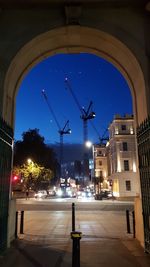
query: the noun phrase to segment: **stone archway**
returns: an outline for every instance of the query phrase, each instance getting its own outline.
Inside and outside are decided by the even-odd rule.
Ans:
[[[126,46],[114,37],[102,31],[86,27],[76,26],[68,26],[66,27],[58,28],[45,33],[38,36],[25,45],[18,53],[12,61],[6,75],[4,86],[4,95],[2,116],[12,127],[14,123],[15,101],[16,94],[22,79],[29,70],[30,68],[43,59],[51,55],[58,53],[75,53],[86,52],[95,54],[106,59],[118,68],[128,83],[132,95],[134,112],[136,120],[136,125],[140,124],[147,116],[147,112],[146,91],[143,74],[140,66],[136,58]]]
[[[112,63],[122,74],[126,80],[130,88],[132,96],[136,127],[148,117],[148,103],[146,97],[146,89],[142,70],[138,61],[131,51],[124,44],[114,37],[102,31],[86,27],[76,26],[67,26],[60,28],[54,29],[38,36],[26,44],[17,54],[12,61],[10,65],[5,78],[4,89],[2,116],[6,122],[14,129],[15,107],[15,98],[21,82],[24,76],[36,63],[49,56],[59,53],[73,53],[88,52],[102,57]],[[142,230],[136,230],[139,231],[139,235],[137,234],[137,238],[143,243],[143,235]],[[137,209],[138,211],[137,220],[142,222],[142,211]],[[139,201],[139,206],[141,210],[141,201]]]

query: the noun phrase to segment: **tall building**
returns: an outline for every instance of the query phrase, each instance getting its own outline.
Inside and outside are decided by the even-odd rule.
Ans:
[[[94,177],[94,182],[96,186],[96,193],[99,193],[100,190],[104,188],[109,188],[108,177],[108,167],[106,149],[106,145],[104,144],[95,144],[94,146],[93,144],[93,149],[94,167],[94,172],[92,176]]]
[[[62,173],[62,177],[66,179],[70,177],[70,178],[75,180],[76,182],[76,184],[81,184],[79,185],[85,186],[89,185],[91,178],[91,172],[93,161],[92,159],[88,159],[85,161],[86,160],[79,161],[81,160],[76,160],[69,162],[63,163],[61,166]]]
[[[137,180],[138,180],[137,164],[136,141],[134,127],[134,120],[133,115],[128,115],[128,114],[123,117],[119,115],[115,115],[113,120],[109,127],[109,133],[110,135],[108,144],[107,142],[108,172],[108,180],[112,182],[112,188],[114,196],[121,198],[135,197],[139,191]]]

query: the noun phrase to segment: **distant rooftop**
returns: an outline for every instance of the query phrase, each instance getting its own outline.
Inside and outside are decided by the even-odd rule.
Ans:
[[[118,120],[122,119],[120,120],[125,119],[125,120],[128,119],[133,119],[134,118],[133,114],[124,114],[124,116],[122,116],[119,114],[115,114],[114,116],[114,120],[120,119]]]

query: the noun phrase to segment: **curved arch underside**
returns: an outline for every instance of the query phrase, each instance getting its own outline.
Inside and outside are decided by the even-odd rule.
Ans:
[[[136,125],[140,124],[147,116],[147,106],[145,88],[145,84],[141,68],[136,58],[124,44],[112,36],[102,31],[86,27],[76,26],[66,26],[58,29],[54,29],[38,36],[25,45],[18,53],[12,61],[8,70],[5,81],[4,87],[3,118],[12,126],[14,125],[15,103],[15,98],[21,82],[26,74],[35,64],[48,57],[58,53],[79,53],[83,52],[92,53],[107,60],[117,67],[127,81],[131,91],[133,102],[133,107]]]

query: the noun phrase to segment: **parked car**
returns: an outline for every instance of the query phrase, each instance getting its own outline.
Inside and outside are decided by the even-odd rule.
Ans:
[[[56,196],[56,192],[53,190],[48,190],[48,196]]]
[[[113,192],[111,191],[106,190],[102,190],[100,193],[95,195],[95,199],[99,200],[106,199],[110,199],[115,198],[113,196]]]
[[[102,197],[107,199],[112,197],[113,195],[111,191],[103,190],[105,191],[101,191],[100,193],[102,196]]]
[[[91,191],[78,191],[77,194],[77,198],[89,198],[93,197],[93,195]]]
[[[34,194],[35,198],[44,198],[42,199],[47,198],[47,191],[45,190],[41,190],[39,191],[36,193],[35,192],[35,196]]]

